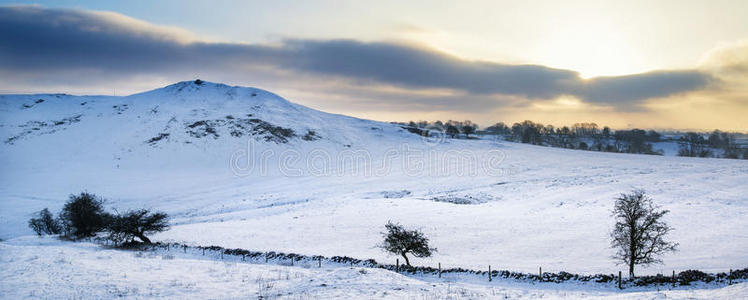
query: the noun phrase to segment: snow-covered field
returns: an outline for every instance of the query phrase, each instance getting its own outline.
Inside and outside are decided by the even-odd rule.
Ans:
[[[748,266],[748,217],[748,161],[604,153],[543,147],[488,140],[426,140],[395,125],[329,114],[296,105],[266,91],[205,83],[182,82],[162,89],[126,97],[47,95],[0,96],[0,234],[2,251],[25,259],[3,256],[2,291],[31,278],[43,277],[44,265],[55,265],[57,260],[106,274],[117,290],[130,280],[139,290],[128,295],[149,295],[148,281],[135,275],[152,268],[156,274],[192,274],[182,282],[153,284],[160,295],[200,294],[195,284],[219,273],[226,281],[209,284],[219,298],[258,294],[256,277],[279,271],[302,276],[276,283],[277,290],[312,298],[343,295],[305,282],[312,278],[327,278],[357,296],[378,295],[424,298],[447,293],[456,285],[418,281],[375,269],[359,275],[357,270],[318,270],[272,266],[226,264],[185,258],[137,258],[130,253],[96,249],[91,245],[46,242],[24,237],[33,233],[25,226],[32,213],[46,207],[57,212],[70,194],[85,190],[108,198],[107,208],[121,210],[146,206],[172,215],[172,230],[156,235],[154,240],[325,256],[342,255],[391,263],[396,259],[376,248],[388,219],[424,231],[438,251],[432,258],[412,260],[417,265],[476,268],[536,272],[539,266],[549,272],[614,273],[625,268],[612,262],[608,236],[613,221],[610,216],[614,196],[641,187],[669,212],[665,220],[675,229],[669,237],[680,244],[680,251],[663,257],[665,264],[639,269],[638,274],[652,274],[691,269],[720,272]],[[82,291],[108,292],[97,283],[84,281],[72,267],[65,269]],[[122,257],[120,266],[132,274],[112,268],[96,271],[98,257]],[[476,295],[494,295],[494,287],[464,284],[458,287]],[[532,288],[501,287],[512,297],[534,292]],[[703,293],[745,294],[745,285]],[[673,291],[667,297],[692,295],[707,298],[720,295]],[[559,296],[582,297],[580,293],[552,291],[546,296]],[[391,289],[377,289],[377,281],[392,282]],[[229,283],[247,286],[247,290],[228,290]],[[276,127],[294,130],[288,137],[280,131]],[[55,257],[43,256],[40,251],[51,251]],[[28,288],[17,289],[28,297]]]
[[[328,299],[332,298],[389,299],[558,299],[738,299],[748,294],[748,282],[714,289],[688,289],[652,291],[619,291],[599,288],[595,289],[567,284],[543,283],[526,283],[507,280],[496,280],[490,283],[461,280],[457,278],[415,278],[380,269],[318,266],[314,265],[286,266],[269,264],[255,264],[236,261],[225,261],[182,253],[178,250],[154,252],[138,252],[106,249],[94,244],[63,242],[50,238],[26,237],[0,243],[0,262],[4,267],[0,269],[0,297],[7,299],[37,299],[41,298],[74,299],[141,298],[196,299]]]

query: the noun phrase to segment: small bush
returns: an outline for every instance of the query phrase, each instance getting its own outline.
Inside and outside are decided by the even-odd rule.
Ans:
[[[638,278],[634,281],[634,285],[639,286],[644,286],[663,285],[672,284],[672,277],[661,275],[663,274],[658,274],[654,276],[642,276]]]
[[[708,283],[715,280],[715,277],[702,271],[694,270],[689,270],[678,273],[678,280],[680,285],[690,285],[690,283],[696,281],[700,281]]]
[[[306,141],[312,141],[317,140],[320,138],[319,134],[318,136],[314,130],[308,130],[306,134],[301,138]]]
[[[37,217],[29,220],[29,226],[37,235],[41,236],[45,234],[57,234],[61,233],[62,228],[59,221],[53,217],[49,210],[46,208],[37,213]]]
[[[67,234],[75,238],[91,237],[105,228],[111,216],[104,211],[103,206],[104,200],[93,194],[84,192],[78,195],[71,195],[68,201],[63,208],[60,214],[60,220]]]

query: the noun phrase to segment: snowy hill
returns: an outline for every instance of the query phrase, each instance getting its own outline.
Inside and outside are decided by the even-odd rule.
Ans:
[[[314,149],[336,152],[354,148],[364,149],[406,141],[419,141],[418,137],[394,125],[321,112],[290,102],[272,93],[260,89],[230,86],[202,81],[184,81],[155,90],[123,97],[103,96],[74,96],[62,94],[0,95],[0,154],[5,171],[0,175],[3,184],[0,189],[18,191],[26,187],[35,192],[37,183],[44,182],[51,196],[62,191],[92,189],[102,181],[130,184],[141,179],[188,176],[187,171],[203,174],[201,180],[214,177],[203,175],[214,173],[234,177],[234,170],[229,166],[233,155],[244,150],[243,161],[247,165],[247,158],[270,153],[263,165],[278,166],[281,152],[292,150],[296,153],[308,153]],[[163,186],[149,181],[136,192],[137,197],[163,190]],[[280,172],[276,167],[262,169],[274,173]],[[189,179],[180,182],[188,186],[195,186]]]
[[[53,147],[65,147],[64,151],[53,151],[69,159],[90,159],[100,156],[105,159],[158,155],[156,149],[191,151],[198,149],[210,152],[220,149],[227,149],[246,142],[247,136],[259,141],[296,147],[307,142],[320,141],[330,146],[347,146],[371,142],[370,136],[403,132],[401,128],[387,124],[325,113],[292,103],[270,92],[253,88],[236,87],[200,81],[185,81],[147,92],[124,97],[94,96],[73,96],[61,94],[17,95],[0,95],[0,136],[3,141],[4,154],[12,155],[18,153],[29,154],[24,150]]]
[[[171,214],[173,229],[156,236],[156,240],[327,256],[343,255],[386,262],[395,260],[375,247],[387,220],[422,229],[439,250],[432,258],[415,260],[414,264],[481,269],[490,264],[502,269],[535,272],[540,265],[545,270],[584,273],[614,273],[621,269],[609,258],[608,233],[612,225],[610,214],[614,196],[641,187],[670,212],[666,219],[675,229],[671,237],[680,244],[680,251],[664,257],[665,264],[641,269],[640,275],[694,268],[716,272],[748,266],[746,220],[748,212],[748,161],[620,154],[560,149],[486,140],[427,140],[391,124],[326,113],[298,105],[269,92],[258,89],[190,81],[131,96],[0,95],[0,238],[7,239],[32,234],[25,224],[32,213],[46,207],[57,212],[69,194],[86,190],[108,198],[107,208],[120,210],[147,206]]]

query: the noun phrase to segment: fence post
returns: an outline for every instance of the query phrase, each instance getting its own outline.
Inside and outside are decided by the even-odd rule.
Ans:
[[[294,266],[294,259],[295,258],[291,257],[291,266]]]
[[[396,272],[399,272],[399,259],[396,259]]]
[[[729,274],[728,278],[729,282],[728,285],[731,285],[732,281],[732,270],[731,268]]]
[[[183,252],[186,253],[187,246],[185,245],[183,245]]]
[[[491,267],[489,264],[488,269],[488,279],[490,283],[492,280]]]
[[[265,263],[268,263],[268,253],[265,253]]]
[[[353,268],[354,263],[352,259],[350,262],[351,268]]]
[[[438,276],[440,279],[442,274],[441,269],[441,263],[439,263],[438,268]]]
[[[539,267],[539,281],[542,282],[543,280],[542,273],[543,275],[542,271],[542,267]]]
[[[318,257],[318,268],[321,268],[321,263],[322,257],[320,257],[322,256]]]
[[[204,257],[205,253],[205,248],[202,248],[202,254]]]
[[[245,254],[242,254],[242,261],[245,261]]]
[[[672,274],[672,286],[675,287],[676,283],[676,279],[675,272],[673,269]]]
[[[219,252],[221,253],[221,257],[220,255],[221,259],[223,259],[223,251]]]
[[[622,289],[622,280],[621,276],[622,278],[621,273],[623,272],[619,271],[618,278],[618,288],[621,289]]]

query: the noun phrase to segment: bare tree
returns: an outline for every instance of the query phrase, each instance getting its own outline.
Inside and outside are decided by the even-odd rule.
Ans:
[[[634,277],[634,265],[647,265],[663,262],[658,256],[670,251],[675,251],[678,244],[669,242],[664,239],[665,235],[673,229],[660,219],[670,211],[666,210],[659,210],[659,206],[655,206],[651,198],[647,196],[643,190],[635,190],[628,194],[621,194],[616,200],[612,215],[617,219],[614,229],[611,233],[611,247],[617,250],[613,258],[629,266],[629,277]]]
[[[130,211],[113,217],[107,229],[109,233],[109,238],[117,243],[126,242],[133,242],[136,237],[146,244],[151,244],[150,239],[145,235],[168,230],[168,218],[167,214],[160,212],[151,213],[149,210],[143,209]]]
[[[389,221],[385,226],[387,232],[382,233],[384,238],[384,243],[380,247],[393,254],[400,255],[404,258],[407,265],[410,266],[409,260],[406,254],[410,253],[416,257],[428,257],[437,250],[434,248],[430,248],[428,244],[428,239],[419,230],[408,230],[398,224]]]

